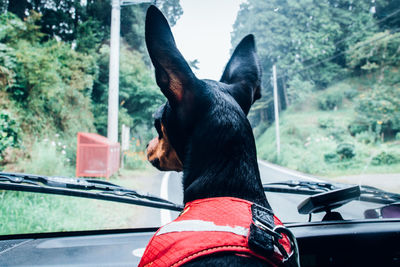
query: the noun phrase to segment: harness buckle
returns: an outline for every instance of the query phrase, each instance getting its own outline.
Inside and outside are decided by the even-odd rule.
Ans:
[[[279,233],[269,227],[268,226],[267,224],[263,223],[261,219],[259,218],[255,219],[253,219],[254,225],[261,229],[262,230],[266,232],[274,237],[274,239],[282,239],[283,236]]]
[[[268,257],[276,253],[280,253],[283,259],[279,264],[279,266],[286,267],[299,267],[300,265],[298,245],[294,234],[287,228],[282,225],[275,225],[273,212],[269,209],[253,203],[251,207],[252,211],[252,219],[253,223],[250,227],[249,244],[250,248],[260,254]],[[289,240],[291,252],[287,252],[283,245],[278,241],[284,238],[284,234]]]
[[[287,237],[290,243],[291,250],[292,250],[290,254],[287,253],[287,252],[279,242],[279,239],[274,238],[275,244],[283,255],[283,259],[282,266],[289,267],[300,267],[300,263],[299,252],[298,246],[296,238],[292,232],[287,228],[281,225],[278,225],[272,230],[276,233],[281,234],[285,234]]]

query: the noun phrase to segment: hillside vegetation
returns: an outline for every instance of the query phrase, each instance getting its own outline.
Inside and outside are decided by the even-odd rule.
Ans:
[[[315,0],[279,1],[248,0],[241,5],[232,35],[233,47],[245,34],[254,33],[257,43],[257,50],[263,70],[263,97],[255,103],[249,115],[257,141],[259,157],[295,169],[309,173],[333,176],[343,174],[373,172],[399,172],[400,106],[400,7],[397,0],[382,0],[378,1],[362,0],[358,1],[336,0],[323,1]],[[277,156],[275,140],[275,122],[272,74],[272,66],[276,66],[277,74],[276,80],[280,113],[281,155]]]
[[[111,1],[64,1],[56,4],[52,1],[37,1],[21,0],[0,2],[0,170],[34,173],[48,175],[66,175],[73,176],[76,156],[76,137],[78,132],[94,132],[107,136],[108,93],[109,49]],[[152,113],[165,99],[156,85],[152,68],[144,46],[144,22],[145,12],[149,4],[123,7],[121,19],[120,79],[119,88],[119,130],[122,124],[131,127],[132,143],[133,150],[138,153],[128,157],[127,167],[137,168],[144,165],[142,153],[148,140],[152,135]],[[178,0],[172,1],[158,1],[159,8],[166,12],[168,18],[173,25],[182,13]]]
[[[380,86],[375,83],[378,73],[360,77],[348,78],[329,87],[323,91],[316,91],[311,93],[303,100],[291,106],[280,114],[280,134],[281,152],[279,158],[277,154],[275,131],[275,124],[257,136],[257,142],[258,156],[262,159],[270,161],[289,168],[317,175],[332,176],[366,173],[385,173],[400,172],[400,134],[382,130],[382,126],[387,113],[386,109],[392,108],[397,116],[400,109],[400,105],[398,101],[400,94],[400,85],[398,81],[391,85],[397,89],[392,91],[392,95],[385,91],[386,100],[369,99],[370,94],[378,95],[382,89],[376,88]],[[373,101],[377,105],[375,115],[379,117],[369,126],[361,111],[367,101]],[[393,78],[398,79],[399,75],[397,67],[387,71],[387,79],[381,84],[389,83]],[[367,119],[373,119],[374,114],[370,114]],[[255,132],[260,130],[255,128]]]

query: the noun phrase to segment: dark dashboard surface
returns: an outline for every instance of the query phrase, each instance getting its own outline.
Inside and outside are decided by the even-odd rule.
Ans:
[[[154,233],[155,229],[145,229],[141,232],[111,233],[97,234],[81,235],[72,232],[72,236],[29,238],[14,239],[0,240],[0,266],[135,266],[139,263],[141,254],[149,240]]]
[[[141,254],[156,229],[152,229],[128,230],[122,232],[110,231],[112,232],[102,231],[96,233],[86,232],[31,235],[21,235],[16,238],[9,236],[0,238],[0,266],[135,266],[139,263]],[[368,221],[352,221],[323,223],[293,224],[289,226],[298,239],[302,266],[400,266],[400,220],[370,220]]]

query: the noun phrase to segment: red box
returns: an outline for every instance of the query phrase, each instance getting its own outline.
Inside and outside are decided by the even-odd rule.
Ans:
[[[120,162],[120,144],[110,142],[106,137],[93,133],[85,133],[79,132],[77,136],[77,147],[76,170],[76,177],[109,177],[113,174],[118,171]]]

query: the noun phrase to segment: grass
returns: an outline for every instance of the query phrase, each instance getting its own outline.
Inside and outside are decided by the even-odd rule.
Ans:
[[[137,206],[121,203],[74,197],[51,195],[24,192],[4,191],[0,191],[0,216],[1,220],[0,229],[0,235],[28,233],[56,232],[63,231],[89,230],[108,229],[127,228],[136,227],[135,222],[138,216],[138,211]],[[142,170],[138,171],[122,170],[120,176],[109,181],[129,188],[137,188],[137,179],[134,177],[143,177],[149,175],[149,172]]]
[[[386,173],[400,173],[400,162],[395,164],[375,166],[371,163],[372,158],[382,152],[398,154],[400,150],[400,142],[396,141],[381,143],[372,143],[366,144],[357,138],[350,135],[348,128],[355,116],[354,107],[352,101],[345,98],[342,103],[336,110],[326,111],[318,109],[318,99],[327,92],[345,95],[352,88],[358,88],[362,85],[357,85],[354,80],[349,79],[328,88],[323,92],[315,92],[307,101],[307,103],[300,103],[291,106],[280,115],[280,136],[281,152],[279,158],[276,151],[275,130],[275,125],[271,126],[262,134],[258,137],[256,141],[259,158],[293,169],[316,175],[330,177],[353,174]],[[335,154],[337,146],[344,143],[354,144],[355,150],[355,156],[350,159],[344,159],[331,163],[325,162],[325,155],[329,153]]]
[[[83,198],[44,194],[0,190],[0,235],[28,233],[34,233],[102,229],[133,228],[141,209],[134,205]],[[54,141],[46,139],[35,142],[30,148],[30,158],[21,160],[11,169],[7,169],[3,171],[13,171],[52,176],[64,176],[71,177],[75,176],[74,168],[71,164],[65,152],[66,147],[60,140]],[[143,187],[142,182],[147,180],[142,178],[150,174],[150,165],[143,158],[141,153],[138,157],[135,153],[135,157],[127,156],[127,169],[123,169],[117,174],[111,177],[109,181],[129,188]]]
[[[148,170],[153,168],[151,164],[148,161],[144,151],[135,152],[131,151],[127,151],[125,152],[124,153],[124,168],[130,170]]]
[[[52,176],[65,176],[70,177],[75,175],[74,167],[71,165],[72,161],[67,155],[67,146],[60,140],[55,139],[51,140],[46,138],[42,140],[36,140],[25,148],[25,154],[29,154],[29,157],[22,155],[15,164],[6,165],[4,171],[29,173],[34,174]]]

